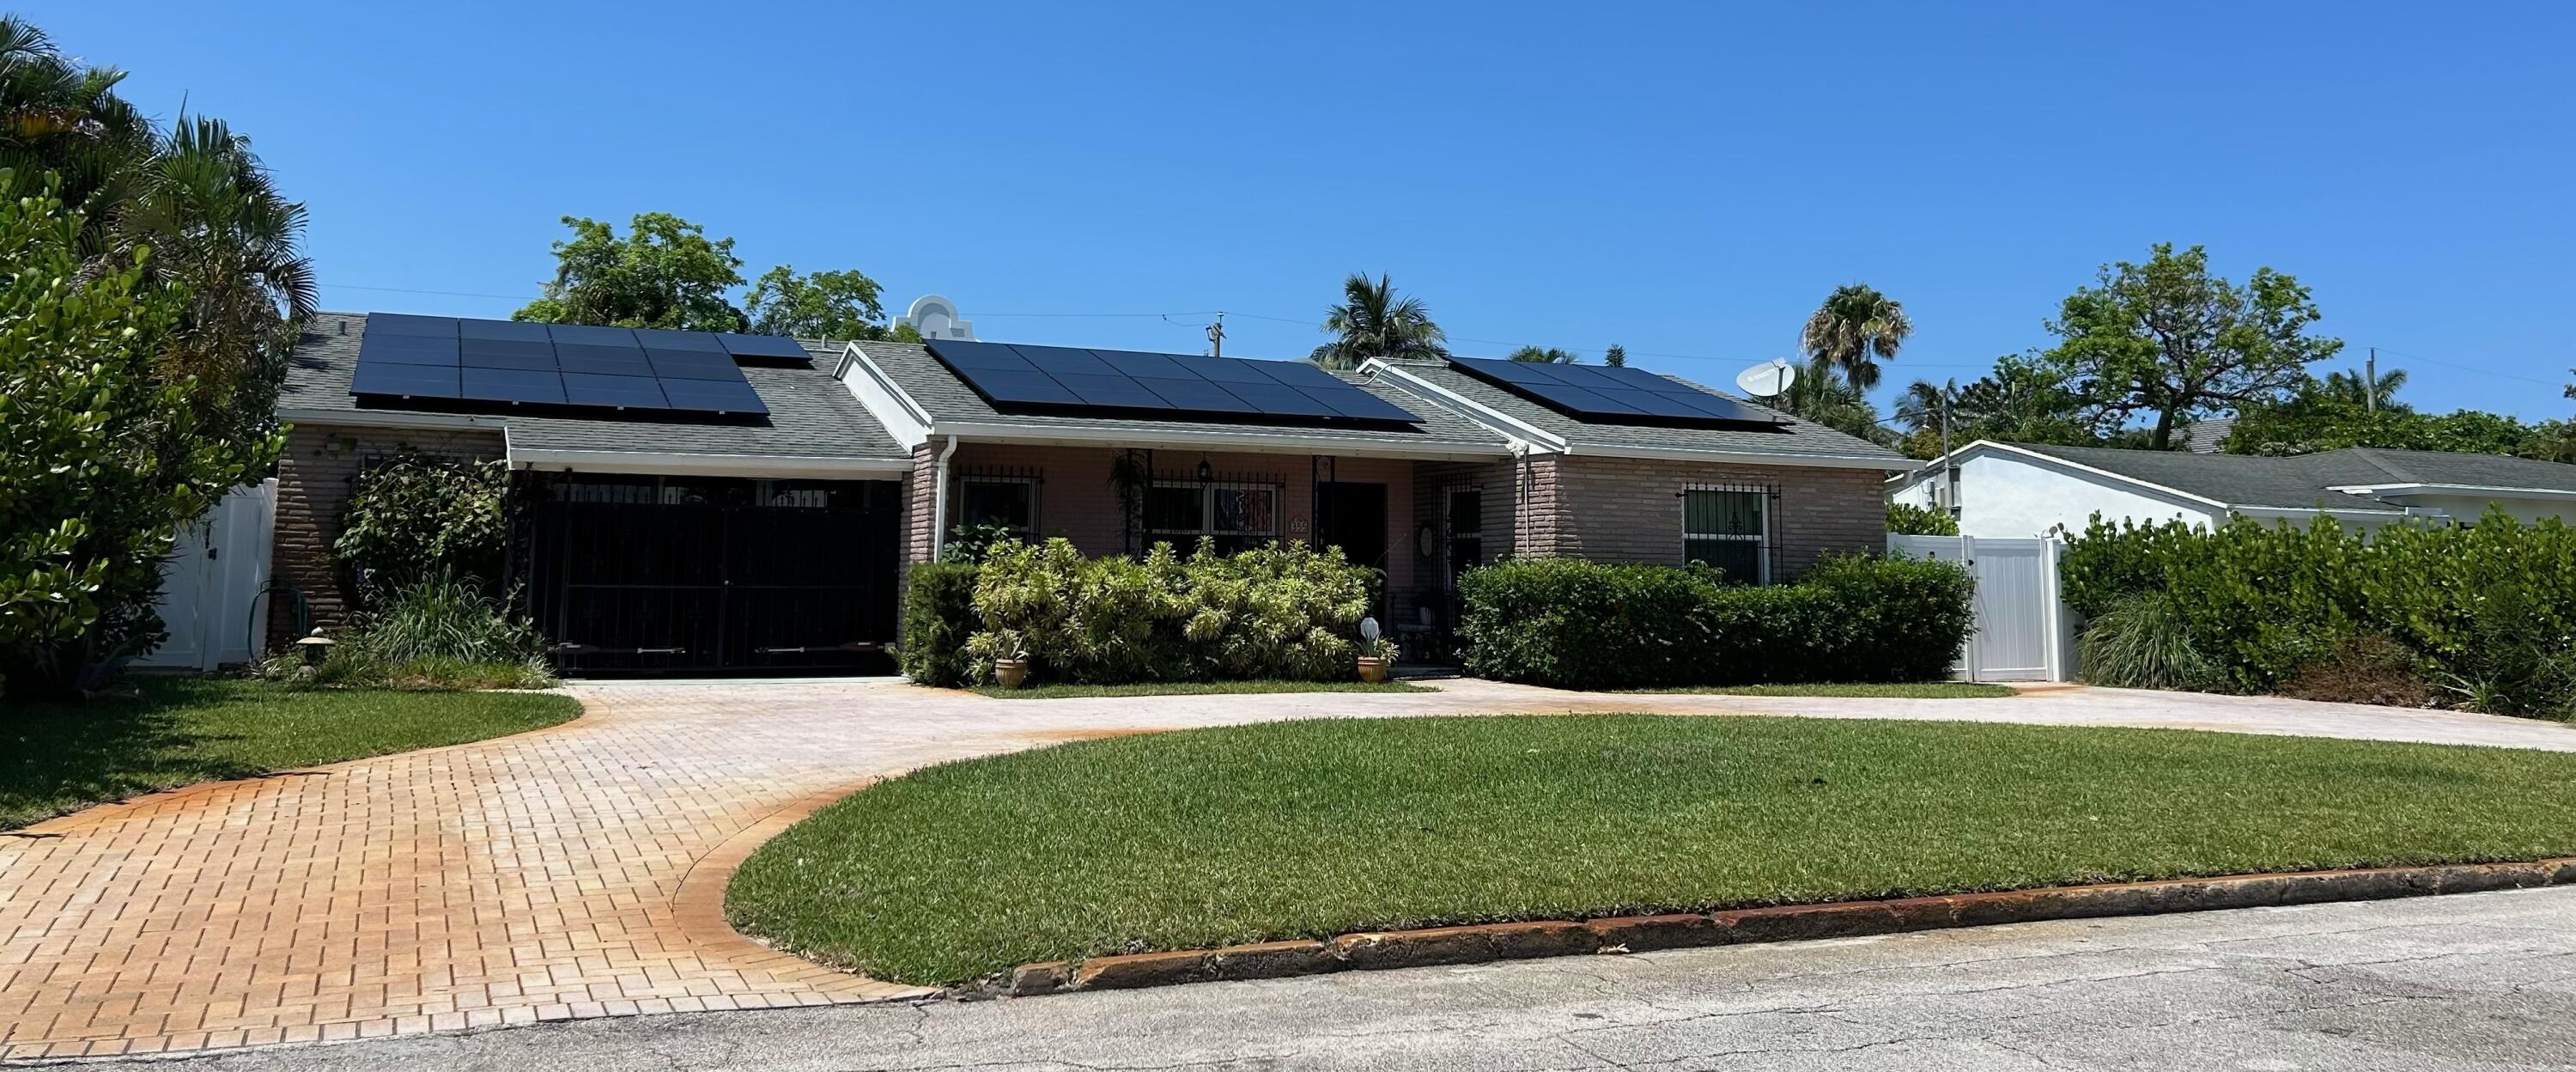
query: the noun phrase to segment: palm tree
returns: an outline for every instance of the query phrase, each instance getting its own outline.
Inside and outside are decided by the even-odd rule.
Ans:
[[[1905,426],[1909,432],[1920,433],[1928,431],[1937,432],[1941,426],[1944,412],[1955,408],[1961,393],[1955,378],[1940,386],[1919,378],[1899,396],[1895,404],[1894,416],[1897,422]]]
[[[2377,409],[2395,412],[2411,412],[2411,407],[2394,400],[2396,393],[2407,381],[2407,373],[2401,369],[2391,369],[2365,385],[2364,372],[2330,371],[2316,386],[2322,396],[2355,409],[2370,407],[2375,392]]]
[[[1574,364],[1579,362],[1576,355],[1560,348],[1525,345],[1507,355],[1509,360],[1521,362],[1541,363]]]
[[[1819,375],[1838,370],[1850,386],[1863,392],[1876,386],[1881,376],[1876,361],[1893,360],[1912,329],[1901,304],[1868,286],[1853,283],[1836,288],[1806,322],[1801,335],[1801,349],[1811,360],[1810,372]]]
[[[1382,274],[1373,282],[1363,273],[1353,273],[1344,280],[1344,302],[1330,306],[1322,329],[1337,336],[1334,341],[1313,350],[1312,360],[1329,369],[1351,369],[1372,358],[1401,359],[1445,359],[1445,334],[1430,318],[1427,307],[1419,298],[1397,299],[1388,276]]]
[[[86,252],[99,252],[106,219],[124,198],[138,164],[152,153],[154,137],[149,119],[114,92],[125,72],[111,68],[85,67],[61,54],[44,31],[17,15],[0,15],[0,167],[12,168],[30,180],[48,171],[59,177],[61,201],[90,216],[84,240]]]
[[[317,289],[312,264],[296,246],[306,222],[306,207],[281,196],[247,139],[216,119],[182,115],[133,179],[127,200],[117,208],[108,233],[112,259],[130,258],[139,247],[151,250],[146,269],[190,294],[164,368],[171,377],[196,376],[202,405],[219,418],[239,423],[224,433],[266,431],[295,326],[318,309]]]

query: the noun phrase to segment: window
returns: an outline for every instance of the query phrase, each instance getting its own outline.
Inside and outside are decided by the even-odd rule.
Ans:
[[[1448,528],[1447,551],[1449,578],[1453,590],[1458,576],[1484,563],[1482,489],[1453,489],[1447,495],[1447,522]]]
[[[969,527],[998,525],[1023,541],[1034,542],[1036,533],[1037,505],[1037,484],[1034,479],[1023,477],[970,477],[963,478],[959,501],[958,525]]]
[[[1195,550],[1202,536],[1213,540],[1217,553],[1230,554],[1278,540],[1278,509],[1282,488],[1275,484],[1233,485],[1158,481],[1149,488],[1145,504],[1145,519],[1149,542],[1169,542],[1184,555]]]
[[[1702,562],[1719,569],[1733,582],[1768,584],[1767,495],[1764,491],[1705,488],[1691,488],[1684,490],[1683,555],[1685,562]]]

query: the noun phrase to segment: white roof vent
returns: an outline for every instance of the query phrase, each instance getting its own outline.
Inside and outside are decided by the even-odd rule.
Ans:
[[[897,318],[897,324],[911,326],[926,340],[974,340],[972,324],[959,316],[955,303],[939,295],[926,295],[913,301],[904,315]]]

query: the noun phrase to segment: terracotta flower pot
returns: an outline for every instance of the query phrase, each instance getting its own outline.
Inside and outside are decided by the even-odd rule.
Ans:
[[[994,672],[996,680],[1002,687],[1014,689],[1021,687],[1026,680],[1029,670],[1029,662],[1025,659],[997,659],[994,664]]]
[[[1362,682],[1381,683],[1390,680],[1392,660],[1382,656],[1361,656],[1356,659],[1358,674]]]

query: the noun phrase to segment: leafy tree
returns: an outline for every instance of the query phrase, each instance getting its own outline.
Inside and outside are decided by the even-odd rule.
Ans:
[[[1809,318],[1801,332],[1801,350],[1810,358],[1809,378],[1820,378],[1838,371],[1848,385],[1859,391],[1868,391],[1881,380],[1877,361],[1894,360],[1911,331],[1911,324],[1900,303],[1865,285],[1854,284],[1837,287]]]
[[[2085,419],[2083,402],[2061,370],[2047,362],[2012,356],[1998,358],[1994,371],[1964,386],[1953,381],[1939,386],[1918,379],[1898,398],[1896,421],[1908,430],[1901,449],[1915,458],[1937,457],[1941,451],[1941,406],[1947,402],[1950,425],[1949,443],[1953,447],[1983,439],[2006,442],[2063,445],[2098,445],[2103,439]]]
[[[2305,379],[2281,400],[2242,407],[2222,449],[2232,453],[2284,456],[2355,447],[2521,455],[2549,459],[2554,449],[2553,428],[2532,426],[2510,416],[2464,409],[2445,414],[2424,414],[2394,397],[2407,376],[2401,369],[2380,376],[2378,407],[2372,410],[2359,375],[2336,371],[2321,379]]]
[[[2083,288],[2063,301],[2059,316],[2047,325],[2062,341],[2045,356],[2072,376],[2096,427],[2121,429],[2143,414],[2153,417],[2144,438],[2153,449],[2170,449],[2175,430],[2197,418],[2280,399],[2305,379],[2304,366],[2340,351],[2341,341],[2307,335],[2307,328],[2321,317],[2308,289],[2286,274],[2260,267],[2243,288],[2210,273],[2202,246],[2179,252],[2164,242],[2143,265],[2122,262],[2102,268],[2095,286]]]
[[[271,462],[282,444],[273,434],[250,444],[210,431],[193,399],[194,379],[164,380],[159,365],[192,299],[181,284],[156,279],[143,249],[121,264],[88,262],[80,252],[88,221],[59,201],[55,182],[32,194],[14,173],[0,169],[0,369],[0,591],[0,682],[11,700],[70,697],[95,689],[126,660],[164,638],[152,608],[175,527],[202,514],[243,474]]]
[[[1388,276],[1382,274],[1373,282],[1363,273],[1351,273],[1343,283],[1344,301],[1330,307],[1322,328],[1336,339],[1313,350],[1312,359],[1325,368],[1352,369],[1372,358],[1403,359],[1446,359],[1445,333],[1431,319],[1427,306],[1417,297],[1398,298]]]
[[[88,67],[62,55],[44,31],[17,15],[0,15],[0,165],[30,178],[49,171],[60,177],[59,198],[85,216],[82,249],[93,254],[105,247],[104,233],[137,170],[136,162],[151,155],[155,134],[148,118],[115,92],[125,73],[112,68]]]
[[[620,238],[609,223],[566,215],[561,221],[574,231],[574,239],[553,244],[558,264],[556,279],[547,284],[541,297],[513,313],[513,320],[740,333],[748,327],[748,318],[725,297],[729,289],[744,284],[732,238],[709,240],[700,226],[668,213],[648,212],[634,215],[627,237]]]
[[[1879,412],[1867,399],[1864,393],[1843,380],[1829,375],[1800,375],[1779,400],[1780,405],[1795,416],[1877,444],[1890,445],[1896,438],[1881,424]]]
[[[1887,506],[1886,530],[1891,534],[1954,536],[1959,534],[1957,520],[1947,510],[1905,502],[1890,502]]]
[[[1578,363],[1578,358],[1572,353],[1561,348],[1527,345],[1516,349],[1507,355],[1509,360],[1522,362],[1570,364]]]
[[[858,270],[823,271],[801,276],[788,265],[779,265],[764,273],[753,285],[745,303],[751,331],[762,334],[841,340],[882,340],[895,338],[896,330],[888,326],[881,302],[882,288],[876,281]]]
[[[1626,353],[1622,345],[1614,343],[1607,348],[1604,360],[1606,365],[1610,367],[1626,367]]]

